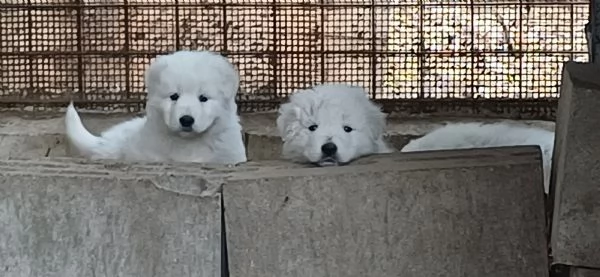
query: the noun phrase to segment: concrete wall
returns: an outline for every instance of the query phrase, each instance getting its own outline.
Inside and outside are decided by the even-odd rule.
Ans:
[[[115,162],[86,162],[74,159],[0,160],[0,275],[5,277],[54,276],[58,277],[83,276],[222,276],[222,237],[227,239],[227,254],[231,276],[400,276],[546,277],[548,273],[545,241],[541,155],[538,147],[513,147],[489,149],[396,154],[367,157],[347,166],[332,168],[313,168],[277,161],[250,162],[234,168],[194,164],[134,164]]]
[[[544,216],[539,149],[535,147],[522,148],[435,152],[385,156],[360,161],[353,166],[329,168],[293,169],[284,171],[247,172],[231,178],[223,188],[231,276],[263,277],[268,276],[486,276],[547,276],[546,242],[544,236]]]
[[[557,116],[556,140],[552,173],[552,180],[554,207],[551,244],[555,263],[597,270],[577,270],[579,275],[573,276],[598,276],[600,272],[600,220],[600,196],[599,192],[600,176],[600,132],[598,128],[600,120],[600,82],[597,78],[600,74],[600,66],[596,64],[583,64],[571,62],[566,64],[562,78],[562,87]]]
[[[69,160],[13,160],[0,162],[0,249],[0,276],[9,277],[49,276],[64,277],[103,276],[221,276],[221,203],[220,194],[216,192],[220,183],[214,183],[197,168],[173,168],[163,165],[134,166],[115,163],[85,163]]]

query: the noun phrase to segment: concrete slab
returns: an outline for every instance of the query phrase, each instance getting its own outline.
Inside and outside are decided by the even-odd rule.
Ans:
[[[591,269],[574,267],[570,269],[570,276],[568,277],[600,277],[600,269]]]
[[[600,129],[598,128],[600,120],[600,85],[600,66],[592,64],[585,64],[570,62],[564,65],[561,93],[557,114],[556,137],[551,185],[554,189],[554,208],[551,243],[555,263],[579,266],[600,268],[600,201]]]
[[[348,166],[331,168],[293,168],[274,170],[235,172],[229,176],[223,189],[230,271],[232,276],[259,277],[278,276],[421,276],[525,277],[548,276],[546,242],[544,232],[544,193],[542,189],[541,153],[538,147],[509,147],[499,148],[411,153],[401,153],[368,157]]]
[[[3,277],[55,276],[66,277],[101,276],[221,276],[221,216],[219,183],[201,174],[206,170],[193,165],[179,166],[142,165],[98,162],[87,164],[80,161],[63,159],[35,161],[21,160],[0,160],[0,249],[0,270]]]
[[[14,157],[34,159],[37,158],[55,156],[65,156],[67,145],[64,135],[56,134],[42,134],[34,136],[23,135],[7,136],[0,136],[0,158],[5,158]]]
[[[246,142],[246,146],[247,158],[254,161],[280,159],[282,151],[282,142],[280,137],[276,135],[261,134],[251,133],[246,133],[245,136]]]

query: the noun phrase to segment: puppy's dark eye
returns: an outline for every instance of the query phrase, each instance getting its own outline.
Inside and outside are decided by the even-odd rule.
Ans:
[[[174,101],[178,100],[179,96],[178,93],[173,93],[175,94],[171,94],[170,97],[171,100]]]
[[[318,127],[318,125],[312,125],[307,128],[311,131],[315,131]]]
[[[203,95],[200,95],[199,97],[199,101],[201,102],[205,102],[209,99]]]
[[[343,128],[345,132],[349,133],[353,131],[353,128],[352,128],[348,126],[344,126]]]

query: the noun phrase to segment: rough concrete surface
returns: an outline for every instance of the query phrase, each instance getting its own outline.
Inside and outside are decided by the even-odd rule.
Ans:
[[[409,153],[398,153],[362,159],[351,165],[332,168],[293,168],[232,173],[223,187],[225,219],[231,276],[257,277],[280,276],[404,276],[525,277],[548,276],[544,222],[544,205],[540,151],[538,147],[506,147],[500,148]]]
[[[553,168],[552,185],[554,189],[554,209],[551,244],[555,263],[579,266],[600,268],[600,127],[600,82],[598,78],[600,74],[600,69],[598,65],[569,62],[564,67],[561,92],[561,96],[557,113],[556,138]]]
[[[253,161],[264,160],[270,160],[277,159],[281,158],[282,148],[282,142],[280,137],[276,135],[261,134],[253,133],[246,133],[246,150],[248,159]]]
[[[600,277],[600,269],[590,269],[574,267],[570,269],[570,276],[568,277]]]
[[[61,114],[46,115],[42,116],[25,117],[25,114],[0,114],[0,157],[24,158],[77,156],[64,136],[64,120]],[[281,142],[275,125],[276,113],[241,114],[241,122],[244,129],[249,160],[260,160],[279,159],[281,151]],[[390,115],[387,129],[386,138],[393,148],[400,149],[412,139],[417,138],[436,128],[441,126],[448,122],[469,121],[505,121],[501,119],[480,119],[476,118],[470,119],[461,118],[427,119],[410,119],[400,118]],[[93,133],[97,134],[113,125],[136,116],[132,115],[115,114],[111,115],[101,114],[82,113],[81,116],[85,126]],[[544,127],[552,130],[554,127],[552,122],[542,121],[519,121],[523,123]]]
[[[195,165],[143,165],[93,162],[88,164],[78,160],[58,159],[37,161],[25,160],[0,161],[0,258],[0,276],[7,277],[49,276],[56,277],[111,276],[157,276],[221,276],[221,211],[218,179],[212,180],[204,175],[193,173],[207,171]]]
[[[0,135],[0,157],[14,157],[35,159],[36,158],[58,156],[65,156],[67,152],[67,145],[64,140],[64,135],[58,134],[43,134],[34,136],[24,135],[14,135],[16,136],[8,135],[4,136]]]

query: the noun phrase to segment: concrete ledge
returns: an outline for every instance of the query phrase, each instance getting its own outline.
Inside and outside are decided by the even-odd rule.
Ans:
[[[222,217],[221,194],[225,204],[230,276],[393,276],[401,272],[406,276],[432,276],[443,272],[449,276],[547,276],[541,163],[541,155],[537,147],[512,147],[468,150],[403,153],[365,157],[348,166],[332,168],[317,168],[274,160],[247,163],[240,166],[228,166],[188,163],[130,163],[63,158],[31,160],[25,159],[0,160],[0,253],[0,268],[6,277],[44,276],[221,276]]]
[[[23,158],[35,159],[43,157],[66,156],[68,152],[68,145],[65,141],[65,136],[62,134],[42,134],[38,135],[0,135],[0,157]]]
[[[600,187],[600,129],[598,128],[600,119],[600,81],[598,77],[600,73],[600,66],[593,64],[588,64],[569,62],[564,65],[561,92],[557,114],[556,137],[551,185],[554,204],[551,245],[554,258],[554,263],[593,268],[600,268]]]
[[[170,166],[85,163],[66,160],[29,161],[25,160],[0,161],[0,246],[0,268],[4,277],[52,276],[221,276],[221,202],[218,190],[220,183],[200,174],[194,173],[191,167],[183,168]]]
[[[569,277],[600,277],[600,269],[590,269],[574,267],[569,270],[571,272],[570,273]]]
[[[411,276],[452,276],[521,277],[548,276],[544,224],[544,193],[542,189],[541,154],[538,147],[512,147],[506,148],[404,153],[368,157],[348,166],[331,168],[291,168],[284,170],[231,173],[223,189],[230,271],[232,276],[258,277],[273,276]]]
[[[0,157],[23,158],[52,157],[61,157],[77,155],[70,147],[64,136],[64,126],[62,114],[49,115],[43,118],[25,118],[23,114],[0,114]],[[276,113],[258,113],[254,114],[242,114],[241,119],[245,134],[248,160],[266,160],[279,159],[281,151],[281,141],[277,133],[275,125]],[[412,139],[422,136],[431,130],[449,122],[470,121],[483,121],[487,122],[506,121],[501,119],[488,119],[468,118],[454,119],[450,118],[436,119],[407,119],[390,116],[387,131],[386,138],[394,148],[400,149]],[[133,115],[83,114],[82,119],[92,133],[99,133],[109,127],[132,117]],[[553,130],[555,124],[545,121],[522,121],[522,122]]]

